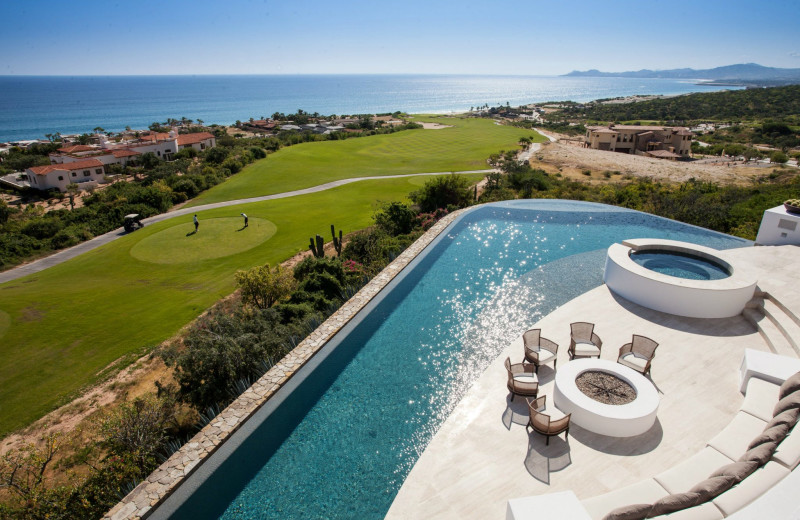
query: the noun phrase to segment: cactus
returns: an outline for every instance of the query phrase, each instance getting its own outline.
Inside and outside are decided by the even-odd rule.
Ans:
[[[331,232],[332,234],[334,247],[337,253],[337,257],[341,257],[342,247],[342,231],[340,230],[337,238],[334,225],[331,225]]]
[[[320,258],[324,258],[324,243],[323,239],[320,235],[316,235],[316,247],[315,244],[315,240],[312,238],[310,238],[310,243],[309,247],[315,257]]]

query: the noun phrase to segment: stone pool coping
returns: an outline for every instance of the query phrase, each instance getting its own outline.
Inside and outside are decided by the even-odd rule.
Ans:
[[[459,217],[474,207],[453,212],[440,219],[433,227],[420,237],[315,330],[244,392],[109,511],[103,518],[113,520],[146,518],[182,484],[193,472],[254,414],[305,364],[407,266]]]

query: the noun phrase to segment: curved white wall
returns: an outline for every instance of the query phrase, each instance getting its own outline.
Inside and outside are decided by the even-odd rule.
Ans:
[[[613,292],[635,303],[656,310],[680,316],[702,318],[725,318],[740,314],[753,296],[757,281],[737,270],[721,251],[689,243],[669,240],[636,239],[613,245],[609,248],[605,267],[604,282]],[[681,252],[710,259],[727,267],[731,273],[730,277],[719,280],[692,280],[673,277],[652,271],[634,262],[629,256],[631,250],[640,250],[653,249]]]

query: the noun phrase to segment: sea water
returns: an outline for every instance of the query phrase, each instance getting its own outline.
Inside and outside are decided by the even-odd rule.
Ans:
[[[398,110],[410,113],[435,113],[462,112],[478,106],[517,105],[543,101],[568,100],[579,102],[630,95],[672,95],[725,89],[726,87],[701,85],[694,80],[541,76],[393,75],[208,75],[200,76],[0,76],[0,142],[42,138],[48,133],[91,133],[96,126],[115,133],[129,127],[142,130],[155,121],[163,122],[168,118],[202,119],[206,124],[230,124],[238,120],[267,117],[276,112],[292,113],[300,109],[325,115],[393,112]]]

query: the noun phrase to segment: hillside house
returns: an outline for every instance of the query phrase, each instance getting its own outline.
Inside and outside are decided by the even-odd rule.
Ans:
[[[688,128],[682,127],[625,125],[612,125],[605,126],[588,126],[583,147],[601,150],[632,154],[645,155],[661,158],[675,159],[688,157],[691,149],[691,142],[692,134]]]

